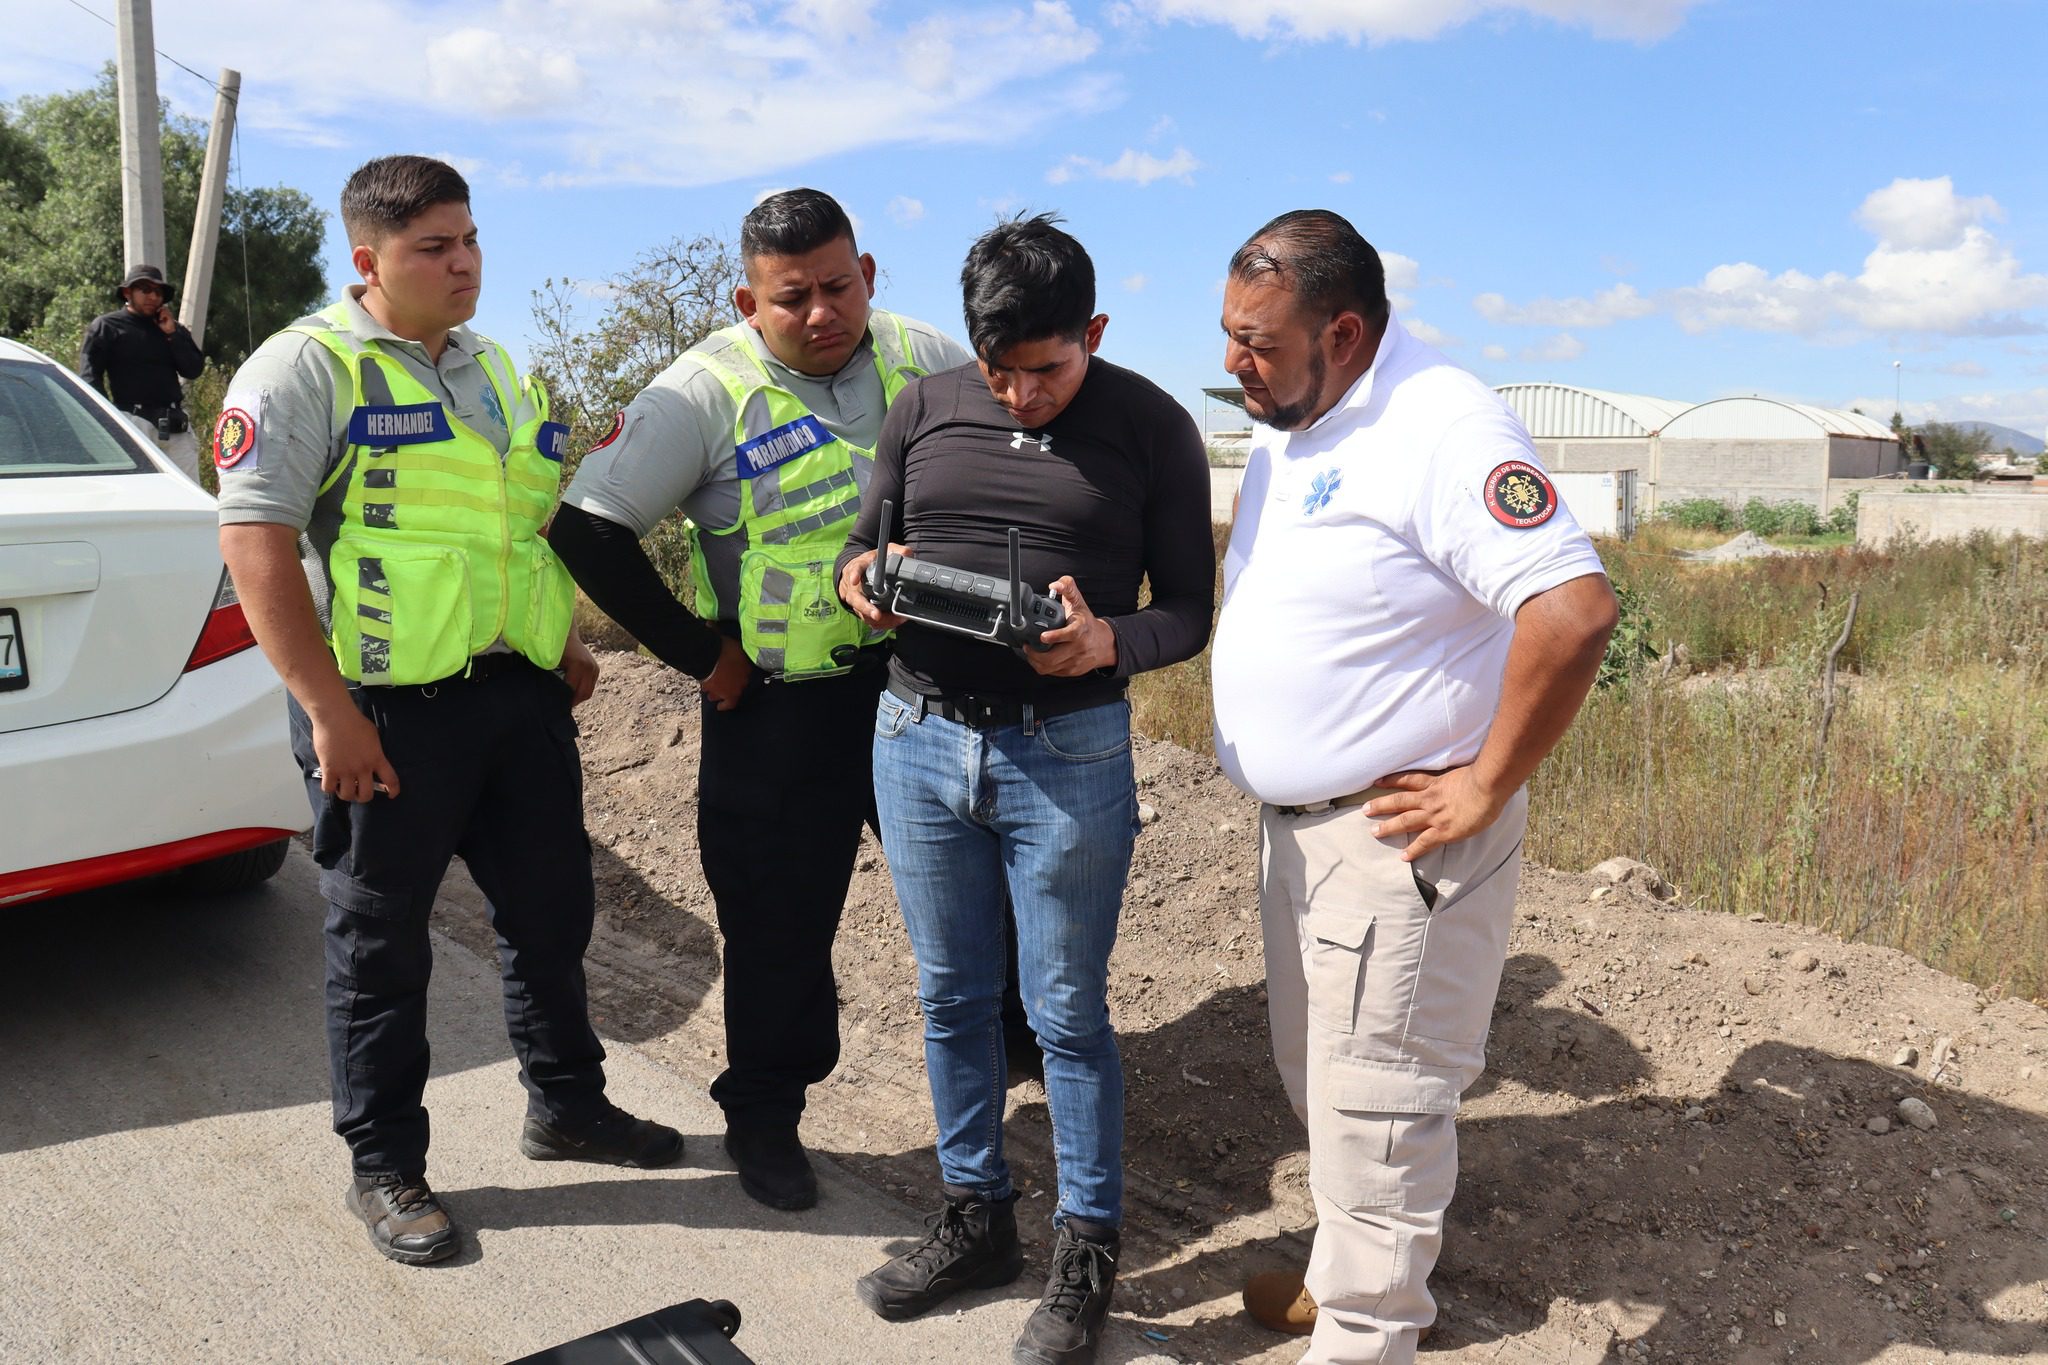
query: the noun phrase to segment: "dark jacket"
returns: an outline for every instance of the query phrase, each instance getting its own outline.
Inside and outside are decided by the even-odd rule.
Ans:
[[[109,394],[116,407],[128,412],[140,408],[153,418],[159,410],[178,406],[181,396],[180,378],[197,378],[204,365],[203,355],[188,329],[181,323],[166,337],[153,317],[143,317],[123,309],[101,315],[88,325],[81,351],[78,371],[88,384]]]

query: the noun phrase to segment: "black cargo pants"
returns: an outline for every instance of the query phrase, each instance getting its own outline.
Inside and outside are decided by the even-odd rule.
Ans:
[[[305,774],[314,812],[313,849],[326,899],[326,1013],[335,1131],[349,1143],[356,1173],[424,1174],[430,1132],[422,1095],[430,1068],[425,1009],[432,964],[428,914],[451,858],[460,855],[487,899],[500,954],[505,1018],[532,1112],[573,1126],[597,1116],[603,1093],[602,1048],[589,1023],[583,961],[593,925],[594,889],[582,808],[582,778],[568,685],[517,655],[478,658],[471,676],[423,686],[359,688],[352,693],[360,710],[377,724],[386,757],[400,776],[400,794],[355,804],[328,797],[314,778],[310,721],[295,703],[289,705],[294,752]]]

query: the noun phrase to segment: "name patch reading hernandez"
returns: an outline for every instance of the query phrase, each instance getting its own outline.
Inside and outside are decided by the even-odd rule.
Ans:
[[[1486,506],[1493,517],[1504,525],[1517,529],[1532,529],[1545,523],[1554,515],[1559,501],[1554,488],[1542,470],[1524,461],[1510,461],[1496,466],[1486,478],[1484,495]]]
[[[808,415],[750,439],[735,448],[737,471],[742,478],[757,476],[833,440],[832,435],[814,415]]]
[[[349,420],[348,439],[351,445],[382,447],[452,440],[452,430],[440,403],[392,406],[361,406],[354,410]]]

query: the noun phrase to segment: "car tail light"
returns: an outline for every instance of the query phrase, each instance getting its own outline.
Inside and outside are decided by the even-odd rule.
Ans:
[[[256,642],[229,574],[224,569],[214,602],[183,671],[190,672],[254,646]]]

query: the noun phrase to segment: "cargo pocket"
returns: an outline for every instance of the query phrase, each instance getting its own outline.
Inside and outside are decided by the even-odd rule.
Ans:
[[[518,643],[530,659],[544,669],[552,669],[559,665],[573,621],[575,594],[574,581],[546,541],[536,539],[528,544],[531,587],[527,606],[525,634]]]
[[[374,685],[427,683],[462,672],[470,657],[471,610],[466,555],[450,547],[345,539],[337,544],[333,559],[332,643],[343,676]]]
[[[741,610],[741,642],[746,653],[766,672],[792,678],[827,676],[847,671],[853,661],[836,662],[833,655],[843,646],[857,649],[866,639],[865,626],[838,601],[833,557],[819,554],[815,544],[801,547],[753,546],[741,554],[739,591],[743,603],[753,604],[753,611]]]
[[[1356,1027],[1360,994],[1371,949],[1375,920],[1371,913],[1311,912],[1307,927],[1312,938],[1307,976],[1308,1017],[1312,1026],[1348,1037]]]

